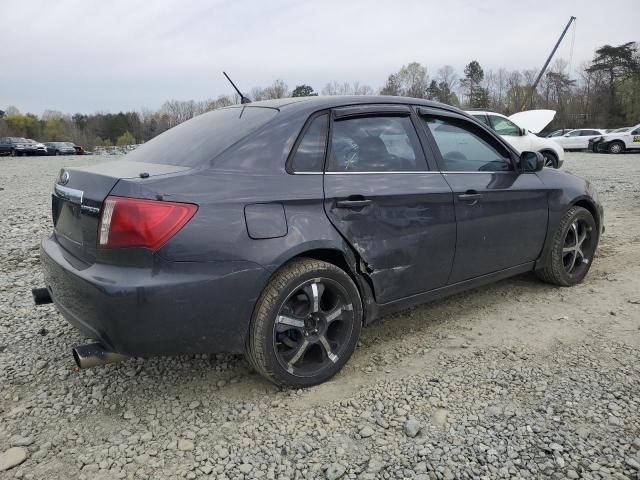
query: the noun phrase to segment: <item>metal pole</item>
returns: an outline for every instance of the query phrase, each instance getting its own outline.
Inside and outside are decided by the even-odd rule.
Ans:
[[[563,39],[570,26],[572,22],[576,20],[576,16],[571,16],[568,22],[559,38],[554,47],[543,66],[536,78],[531,88],[530,94],[523,104],[521,110],[524,110],[527,104],[531,105],[536,88],[539,82],[546,70],[549,64]]]

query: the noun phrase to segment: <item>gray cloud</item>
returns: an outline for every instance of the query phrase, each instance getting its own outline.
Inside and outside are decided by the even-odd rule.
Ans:
[[[572,66],[591,58],[597,46],[638,40],[637,0],[620,0],[604,3],[591,0],[518,2],[500,0],[398,1],[394,2],[331,0],[321,1],[210,1],[206,0],[135,2],[123,0],[104,2],[97,0],[8,0],[2,1],[0,63],[0,108],[9,105],[38,113],[48,108],[69,112],[118,111],[122,109],[157,108],[165,99],[202,99],[232,92],[220,73],[225,68],[245,90],[283,78],[291,87],[304,82],[319,90],[329,81],[358,81],[379,88],[389,74],[410,61],[420,61],[433,72],[444,64],[452,64],[459,72],[470,59],[477,59],[486,70],[502,67],[517,69],[540,67],[571,14],[578,17]],[[557,55],[568,60],[571,40],[571,30]],[[605,21],[609,11],[616,16],[615,24]]]

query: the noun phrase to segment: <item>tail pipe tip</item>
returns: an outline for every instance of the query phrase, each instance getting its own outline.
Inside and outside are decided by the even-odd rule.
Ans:
[[[41,305],[48,304],[52,303],[52,299],[49,290],[46,288],[34,288],[31,290],[35,305]]]
[[[72,352],[75,362],[80,369],[84,369],[111,363],[116,363],[125,360],[130,357],[125,355],[107,350],[100,343],[91,343],[93,344],[80,345],[73,348]]]

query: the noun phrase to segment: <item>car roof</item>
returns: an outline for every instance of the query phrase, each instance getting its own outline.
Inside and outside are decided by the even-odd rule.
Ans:
[[[408,104],[445,109],[458,112],[462,110],[438,102],[409,97],[395,96],[371,95],[373,96],[325,96],[295,97],[252,102],[241,106],[245,106],[275,108],[281,110],[294,110],[300,108],[307,109],[311,107],[315,107],[319,110],[326,108],[334,108],[344,106],[368,104]],[[227,108],[237,108],[240,106],[236,105]]]

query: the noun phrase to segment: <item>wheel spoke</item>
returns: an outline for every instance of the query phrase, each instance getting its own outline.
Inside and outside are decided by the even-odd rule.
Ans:
[[[310,304],[310,313],[314,313],[320,311],[320,300],[324,292],[325,287],[323,283],[317,280],[312,283],[304,287],[303,290],[307,296]]]
[[[282,332],[288,330],[292,328],[299,329],[303,329],[305,325],[303,320],[284,315],[279,315],[276,319],[277,326],[276,328],[278,332]]]
[[[574,235],[574,239],[575,245],[577,245],[578,237],[578,229],[577,222],[573,222],[571,225],[571,229]]]
[[[299,346],[297,350],[293,356],[289,361],[289,367],[291,370],[295,363],[296,363],[303,357],[307,350],[309,346],[309,342],[305,339]]]
[[[567,268],[567,272],[570,273],[571,273],[575,265],[577,258],[577,251],[574,251],[571,255],[571,260],[570,264]]]
[[[587,228],[584,228],[582,234],[578,236],[577,244],[580,248],[582,244],[586,239],[588,234]]]
[[[573,246],[569,247],[567,247],[563,248],[563,255],[568,254],[566,253],[571,253],[575,251],[575,247]]]
[[[329,359],[335,364],[338,360],[338,356],[334,354],[333,353],[330,345],[326,337],[326,336],[323,335],[319,337],[319,341],[320,343],[324,348]]]
[[[339,306],[330,312],[326,314],[325,319],[327,323],[328,324],[329,324],[335,320],[343,314],[343,310],[342,306]]]

